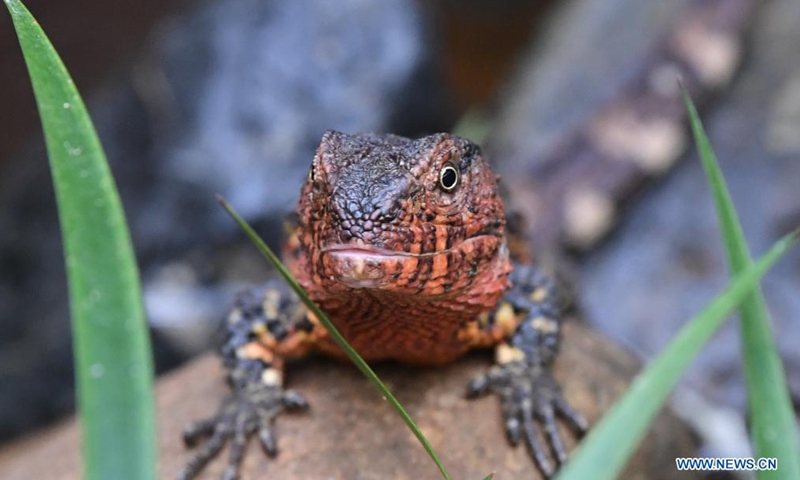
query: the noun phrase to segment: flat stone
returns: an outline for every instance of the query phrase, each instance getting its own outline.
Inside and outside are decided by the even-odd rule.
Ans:
[[[276,422],[281,452],[274,461],[262,454],[256,440],[251,442],[244,463],[242,479],[274,478],[289,479],[384,479],[438,478],[437,469],[399,417],[353,367],[324,359],[314,359],[292,368],[290,386],[304,393],[312,406],[310,412],[283,416]],[[489,367],[489,354],[474,354],[453,365],[435,369],[411,368],[394,365],[379,365],[377,371],[423,430],[454,479],[480,479],[495,471],[495,479],[540,478],[523,447],[511,448],[504,438],[497,398],[469,401],[464,398],[465,386],[471,377]],[[635,358],[579,322],[566,324],[564,348],[554,371],[571,403],[595,424],[601,413],[622,393],[639,366]],[[191,454],[181,443],[182,425],[213,413],[227,391],[219,360],[208,354],[159,380],[157,396],[161,478],[174,478]],[[60,426],[13,444],[0,451],[0,478],[7,480],[27,480],[31,478],[79,479],[79,429],[74,419]],[[678,479],[674,457],[691,456],[695,449],[689,430],[670,413],[662,413],[621,478]],[[220,479],[226,457],[225,453],[210,464],[200,479]],[[570,450],[576,443],[570,430],[562,427]],[[679,479],[701,478],[682,471]]]

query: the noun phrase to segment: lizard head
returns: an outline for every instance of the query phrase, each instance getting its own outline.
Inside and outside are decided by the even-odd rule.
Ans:
[[[333,290],[366,289],[437,295],[466,288],[486,269],[503,283],[509,266],[504,241],[505,217],[496,177],[484,159],[478,146],[464,138],[447,134],[438,134],[414,140],[392,135],[361,134],[349,135],[329,130],[322,139],[303,187],[299,204],[299,240],[306,260],[304,266],[311,282]]]

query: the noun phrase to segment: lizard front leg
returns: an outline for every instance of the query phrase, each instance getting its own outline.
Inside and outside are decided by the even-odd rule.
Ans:
[[[227,480],[237,480],[247,441],[256,432],[264,452],[271,457],[277,454],[277,443],[272,426],[276,417],[284,411],[303,410],[308,407],[306,400],[299,393],[283,388],[284,364],[286,359],[304,355],[309,352],[316,337],[325,334],[324,330],[308,319],[305,308],[292,291],[282,281],[272,281],[264,288],[249,290],[240,294],[225,326],[226,338],[220,351],[232,392],[223,402],[217,414],[207,419],[187,425],[184,431],[184,442],[190,447],[195,446],[202,438],[210,437],[199,449],[178,476],[178,480],[191,480],[222,450],[226,442],[231,442],[230,454],[223,478]]]
[[[562,464],[567,458],[565,446],[556,426],[556,414],[567,418],[581,433],[588,429],[588,421],[567,403],[550,371],[559,348],[562,316],[567,301],[556,282],[533,265],[517,265],[509,278],[512,285],[497,308],[485,320],[482,331],[491,338],[500,339],[496,352],[497,364],[486,373],[475,377],[468,386],[468,396],[475,397],[494,392],[500,396],[506,432],[510,442],[516,446],[523,438],[529,452],[544,475],[550,478],[556,470],[546,450],[539,441],[538,426],[542,428],[558,463]]]

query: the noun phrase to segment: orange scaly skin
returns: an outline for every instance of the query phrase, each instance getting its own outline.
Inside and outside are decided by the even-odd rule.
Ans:
[[[322,139],[299,198],[297,227],[291,230],[284,256],[290,270],[353,346],[367,361],[390,360],[419,365],[437,365],[455,360],[471,349],[497,346],[497,365],[471,382],[467,393],[473,397],[492,392],[500,396],[507,435],[513,445],[523,439],[537,465],[547,477],[555,471],[549,454],[538,441],[537,423],[542,427],[558,464],[567,459],[564,446],[555,424],[557,412],[582,431],[588,427],[584,418],[566,403],[548,369],[557,355],[564,302],[556,283],[530,264],[512,267],[506,240],[506,221],[496,178],[476,145],[458,136],[440,134],[413,140],[391,135],[361,134],[349,135],[328,131]],[[188,426],[183,436],[190,446],[205,435],[210,437],[179,476],[181,480],[191,479],[231,440],[232,448],[224,479],[236,479],[247,439],[256,432],[267,455],[278,454],[271,423],[284,410],[308,408],[301,394],[283,388],[285,360],[317,351],[343,358],[343,354],[285,284],[272,280],[266,287],[241,294],[227,322],[227,339],[221,351],[233,392],[215,417]]]

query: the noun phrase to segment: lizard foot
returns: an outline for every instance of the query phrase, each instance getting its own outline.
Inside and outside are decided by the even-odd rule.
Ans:
[[[247,442],[251,435],[257,432],[263,450],[269,457],[275,457],[278,452],[276,438],[272,428],[273,421],[282,411],[304,410],[308,409],[308,404],[302,395],[292,390],[285,390],[281,387],[261,384],[250,384],[233,394],[224,401],[217,415],[204,420],[192,423],[186,426],[183,433],[184,442],[189,447],[195,447],[203,437],[211,437],[199,449],[186,465],[178,476],[178,480],[191,480],[214,458],[219,454],[226,442],[231,441],[231,445],[228,463],[223,475],[223,480],[238,480],[241,463]]]
[[[566,461],[567,455],[563,440],[557,428],[556,414],[559,414],[571,422],[581,434],[588,430],[588,421],[564,399],[558,385],[546,367],[522,361],[513,361],[508,363],[495,366],[486,374],[479,375],[472,380],[468,387],[468,397],[474,398],[490,393],[498,394],[501,398],[506,434],[511,444],[515,446],[524,438],[529,453],[545,477],[551,477],[556,471],[547,452],[540,442],[538,428],[543,428],[551,448],[559,465]]]

